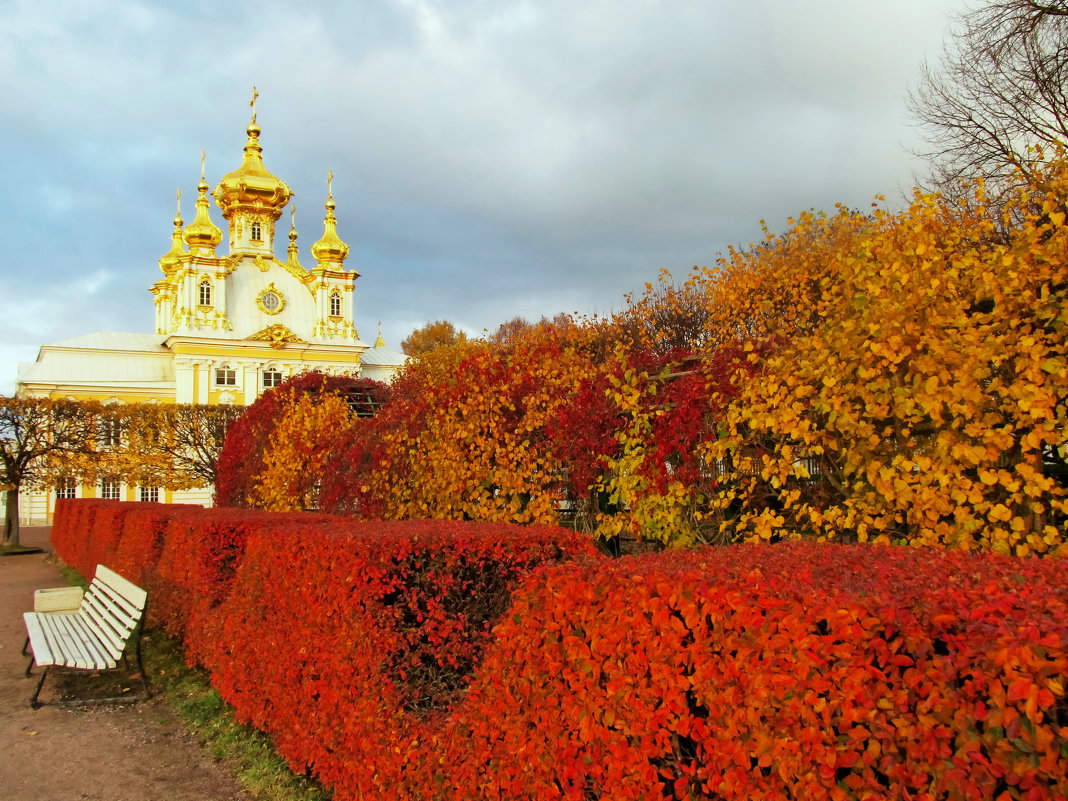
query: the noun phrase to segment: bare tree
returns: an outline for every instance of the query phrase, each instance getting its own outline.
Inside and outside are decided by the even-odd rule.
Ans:
[[[939,69],[925,63],[920,87],[910,93],[908,103],[912,115],[925,130],[930,149],[919,154],[929,159],[932,166],[931,184],[951,197],[959,194],[961,181],[979,177],[989,180],[995,193],[1012,187],[1014,176],[1030,177],[1035,166],[1051,155],[1052,146],[1043,154],[1034,148],[1068,141],[1068,0],[997,0],[960,16]]]
[[[215,483],[217,464],[230,425],[245,412],[247,407],[228,405],[162,404],[137,404],[120,409],[125,432],[116,470],[129,480],[176,489],[211,486]]]

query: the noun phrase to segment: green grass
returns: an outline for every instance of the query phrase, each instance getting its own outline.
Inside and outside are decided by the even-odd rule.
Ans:
[[[332,794],[308,778],[294,774],[281,756],[276,753],[268,736],[234,719],[232,710],[211,686],[205,671],[188,667],[178,644],[160,631],[150,630],[144,633],[142,640],[142,655],[153,697],[160,696],[213,755],[227,764],[244,787],[259,801],[330,801]],[[139,682],[114,674],[103,674],[89,682],[89,691],[111,696],[139,689]],[[86,588],[88,584],[77,570],[58,562],[64,578],[69,584]],[[82,678],[78,694],[85,695],[86,681]]]

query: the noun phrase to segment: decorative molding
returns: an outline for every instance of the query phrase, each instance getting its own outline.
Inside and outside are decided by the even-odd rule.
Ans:
[[[283,349],[287,343],[307,343],[287,327],[281,324],[274,324],[246,338],[249,340],[268,342],[270,347],[278,349]]]
[[[316,321],[313,327],[313,336],[325,337],[329,338],[358,339],[358,334],[352,322],[346,322],[341,318],[334,318],[332,319]]]

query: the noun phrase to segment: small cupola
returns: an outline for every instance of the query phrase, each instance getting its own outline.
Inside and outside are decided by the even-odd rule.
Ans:
[[[180,187],[177,192],[177,208],[176,215],[173,221],[172,243],[170,249],[159,261],[160,268],[164,274],[169,276],[177,270],[181,263],[182,257],[188,253],[182,243],[182,230],[183,220],[181,214],[181,192]]]
[[[337,221],[334,212],[336,205],[332,196],[332,172],[328,172],[328,198],[325,204],[326,212],[324,223],[324,233],[321,239],[312,245],[311,250],[312,254],[320,265],[333,264],[340,267],[349,254],[349,246],[338,237],[336,226]]]

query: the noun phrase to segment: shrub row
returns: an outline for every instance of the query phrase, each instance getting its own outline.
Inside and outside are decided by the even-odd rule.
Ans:
[[[1058,562],[918,549],[802,543],[736,546],[599,561],[575,534],[558,529],[435,521],[360,523],[337,519],[167,507],[168,523],[154,505],[80,501],[59,504],[53,539],[62,558],[105,561],[138,551],[149,555],[139,575],[160,607],[157,619],[184,637],[188,655],[210,669],[214,683],[241,718],[269,732],[294,769],[313,774],[335,790],[335,798],[504,799],[1051,799],[1068,797],[1068,580]]]

